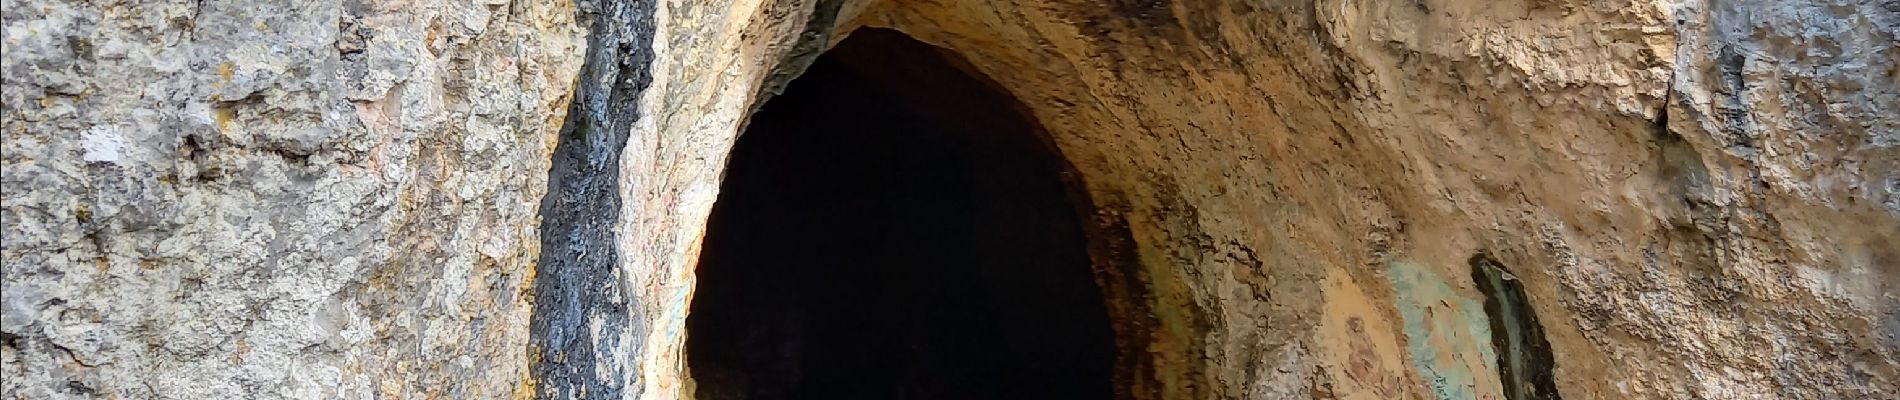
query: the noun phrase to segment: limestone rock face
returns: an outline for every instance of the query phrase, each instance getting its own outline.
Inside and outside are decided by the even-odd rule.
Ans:
[[[105,2],[10,0],[4,2],[4,199],[4,398],[501,398],[521,390],[527,377],[530,280],[538,252],[538,212],[552,149],[584,51],[583,11],[566,2],[190,1]]]
[[[1114,386],[1123,399],[1887,398],[1900,391],[1900,6],[1881,0],[1472,1],[1030,0],[301,1],[219,2],[4,0],[4,112],[0,349],[5,398],[691,398],[694,390],[682,353],[698,248],[729,152],[746,119],[827,48],[859,28],[891,29],[943,48],[1020,101],[1068,161],[1094,209],[1089,234],[1110,238],[1134,285],[1105,293],[1127,361]]]

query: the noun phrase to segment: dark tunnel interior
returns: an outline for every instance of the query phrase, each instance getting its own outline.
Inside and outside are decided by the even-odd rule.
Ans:
[[[861,29],[826,54],[755,114],[733,151],[701,252],[697,286],[687,323],[687,358],[696,397],[703,400],[770,399],[1110,399],[1116,343],[1090,263],[1086,238],[1064,177],[1065,164],[1010,95],[965,71],[955,55],[889,30]]]

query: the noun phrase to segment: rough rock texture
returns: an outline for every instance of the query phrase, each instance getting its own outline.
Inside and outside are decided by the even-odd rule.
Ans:
[[[510,396],[677,399],[693,390],[680,352],[697,248],[727,154],[746,117],[828,45],[861,26],[893,28],[956,53],[1023,102],[1078,171],[1098,212],[1091,232],[1126,232],[1126,257],[1138,265],[1138,295],[1109,297],[1149,367],[1116,383],[1126,398],[1505,398],[1496,325],[1473,271],[1479,254],[1518,282],[1556,361],[1555,388],[1564,398],[1891,398],[1900,382],[1900,49],[1900,7],[1883,0],[1470,1],[805,0],[529,2],[86,2],[6,0],[4,6],[4,281],[4,398],[492,398]]]
[[[4,398],[501,398],[521,390],[528,379],[529,283],[538,253],[538,206],[545,188],[549,158],[585,48],[575,6],[569,3],[437,1],[142,1],[114,2],[6,0],[4,7],[4,218]]]

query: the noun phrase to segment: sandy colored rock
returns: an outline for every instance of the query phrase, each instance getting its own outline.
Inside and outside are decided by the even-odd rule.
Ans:
[[[1128,399],[1504,398],[1493,334],[1470,261],[1483,253],[1520,283],[1555,358],[1557,392],[1569,399],[1889,398],[1900,386],[1900,102],[1900,9],[1882,0],[1592,2],[1340,1],[813,0],[504,2],[4,2],[4,173],[0,389],[6,398],[579,398],[687,399],[693,388],[682,354],[696,255],[728,152],[748,117],[828,46],[861,27],[890,28],[951,51],[1022,102],[1081,176],[1100,226],[1124,227],[1144,286],[1137,300],[1149,368],[1116,385]]]

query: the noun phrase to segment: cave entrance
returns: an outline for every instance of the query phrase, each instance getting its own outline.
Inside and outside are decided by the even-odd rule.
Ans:
[[[862,29],[819,58],[810,69],[756,113],[734,149],[702,249],[686,347],[696,397],[703,400],[774,399],[1112,399],[1116,343],[1102,295],[1092,274],[1087,239],[1065,177],[1065,163],[1010,95],[965,72],[957,56],[889,30]]]

